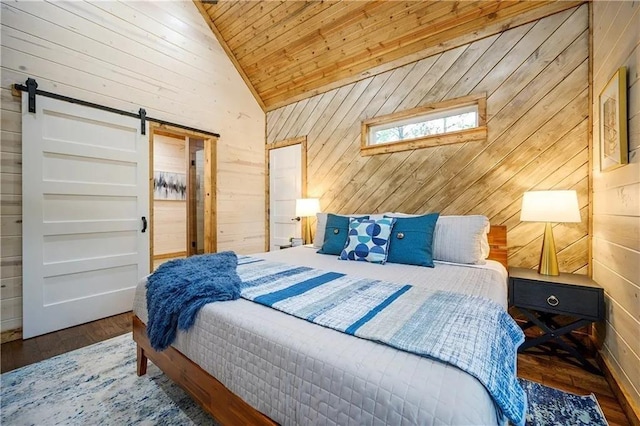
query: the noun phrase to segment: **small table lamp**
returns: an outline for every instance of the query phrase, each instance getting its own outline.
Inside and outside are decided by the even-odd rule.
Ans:
[[[303,238],[306,244],[312,243],[313,238],[310,223],[309,217],[312,217],[316,215],[316,213],[320,212],[320,203],[318,198],[303,198],[301,199],[296,199],[295,211],[296,219],[305,218],[305,225],[303,234]]]
[[[558,276],[559,272],[556,250],[551,223],[570,222],[580,222],[581,220],[576,190],[549,190],[547,191],[535,191],[525,192],[523,196],[520,221],[546,222],[543,242],[538,271],[538,274]]]

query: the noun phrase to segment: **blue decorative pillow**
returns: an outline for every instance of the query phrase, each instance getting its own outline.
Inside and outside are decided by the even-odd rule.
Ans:
[[[396,218],[396,220],[389,243],[389,252],[387,261],[391,263],[397,263],[431,267],[434,267],[433,258],[433,242],[434,230],[440,213],[433,213],[421,216]]]
[[[323,246],[316,253],[325,254],[340,255],[347,241],[350,217],[346,216],[341,216],[332,214],[328,214],[326,224]],[[360,220],[369,218],[369,216],[362,216],[354,219]]]
[[[372,220],[368,219],[362,220],[350,220],[349,225],[349,237],[345,246],[340,255],[340,260],[353,260],[384,264],[387,259],[389,238],[396,219],[394,218],[385,218],[377,220]]]

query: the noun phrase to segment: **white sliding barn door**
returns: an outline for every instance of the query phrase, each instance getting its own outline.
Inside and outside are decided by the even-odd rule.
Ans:
[[[291,237],[301,237],[301,222],[292,220],[295,216],[295,200],[302,197],[302,144],[296,144],[288,146],[269,150],[269,174],[270,186],[269,190],[270,200],[270,250],[277,250],[279,245],[287,245]]]
[[[37,95],[35,113],[28,113],[27,92],[22,93],[23,204],[23,338],[31,337],[131,310],[136,282],[149,272],[149,232],[142,233],[142,217],[149,218],[148,136],[140,135],[140,120]]]

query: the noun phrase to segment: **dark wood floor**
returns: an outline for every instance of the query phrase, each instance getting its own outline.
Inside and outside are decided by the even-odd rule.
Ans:
[[[130,332],[132,328],[132,312],[122,314],[74,327],[69,328],[26,340],[18,340],[2,344],[0,350],[0,369],[2,373],[77,349]]]
[[[132,315],[130,312],[23,341],[19,340],[2,344],[0,351],[1,371],[5,372],[126,333],[131,331]],[[584,370],[555,357],[540,355],[518,354],[518,375],[523,378],[572,393],[584,395],[591,393],[595,394],[611,426],[630,424],[606,381],[603,377],[591,374]]]

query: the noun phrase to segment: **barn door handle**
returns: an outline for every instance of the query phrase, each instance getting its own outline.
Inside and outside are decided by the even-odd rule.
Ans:
[[[292,218],[291,221],[301,221],[301,217],[294,217],[296,218]]]
[[[142,216],[142,221],[143,227],[141,231],[143,233],[145,233],[147,229],[148,223],[147,225],[147,220],[145,216]]]

